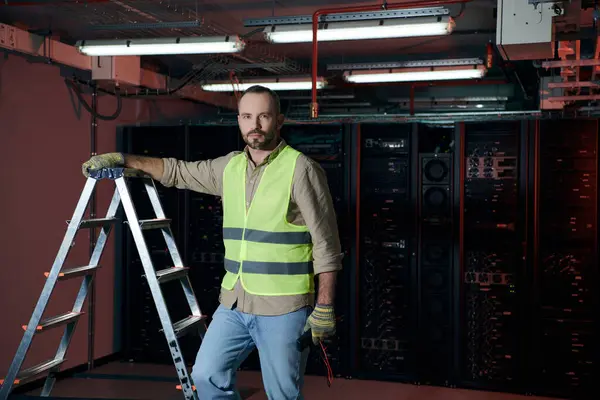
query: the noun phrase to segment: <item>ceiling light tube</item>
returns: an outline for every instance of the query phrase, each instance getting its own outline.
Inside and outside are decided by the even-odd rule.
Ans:
[[[318,42],[332,41],[378,39],[409,37],[419,37],[448,35],[453,31],[455,24],[453,19],[447,15],[438,17],[416,17],[404,19],[389,19],[361,21],[338,22],[325,24],[317,32],[317,38]],[[266,40],[272,43],[294,43],[313,42],[312,24],[301,24],[299,25],[275,25],[266,27],[263,31]]]
[[[94,56],[159,55],[196,54],[207,54],[236,53],[240,52],[244,49],[245,44],[238,35],[231,36],[195,37],[160,38],[144,39],[110,40],[82,40],[77,42],[76,46],[80,53],[90,56]]]
[[[437,67],[425,68],[411,68],[383,70],[357,70],[344,72],[344,77],[345,81],[353,83],[379,83],[402,82],[432,81],[449,80],[476,79],[482,78],[486,71],[484,65],[474,65],[470,66]]]
[[[202,85],[202,89],[206,91],[224,92],[243,91],[254,85],[260,85],[275,91],[282,91],[311,90],[312,86],[311,77],[301,78],[288,77],[286,78],[256,78],[245,80],[241,82],[222,81],[216,82],[207,82]],[[317,89],[323,89],[326,85],[326,80],[323,78],[317,78]]]

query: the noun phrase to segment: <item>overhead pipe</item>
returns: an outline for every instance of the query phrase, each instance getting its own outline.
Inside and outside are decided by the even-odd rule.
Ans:
[[[312,91],[311,114],[311,118],[318,118],[317,88],[318,50],[317,31],[318,33],[318,20],[321,15],[339,14],[344,13],[362,12],[377,11],[381,9],[385,10],[404,9],[441,6],[455,4],[463,4],[474,0],[429,0],[427,1],[410,1],[401,3],[389,4],[385,0],[383,4],[368,6],[359,6],[335,8],[326,8],[317,10],[313,13],[312,20],[313,39],[312,58]]]

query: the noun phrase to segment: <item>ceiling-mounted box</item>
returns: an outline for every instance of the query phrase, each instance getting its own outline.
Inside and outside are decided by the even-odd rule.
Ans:
[[[141,78],[141,65],[139,56],[94,56],[92,59],[92,80],[110,81],[114,82],[120,86],[124,87],[133,86],[135,87],[140,86]]]
[[[535,4],[525,0],[498,0],[497,25],[497,35],[496,42],[499,50],[505,60],[530,60],[554,58],[554,29],[553,18],[562,14],[564,10],[560,6],[563,2],[553,2],[541,1]]]

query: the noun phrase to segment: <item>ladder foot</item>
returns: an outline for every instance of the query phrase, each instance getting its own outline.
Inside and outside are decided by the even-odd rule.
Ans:
[[[19,384],[24,383],[30,380],[40,374],[47,371],[59,366],[64,363],[67,359],[51,359],[34,366],[28,368],[21,371],[21,372],[14,381],[14,384]],[[4,379],[0,381],[0,383],[4,383]]]
[[[176,389],[178,390],[182,390],[182,385],[176,385]],[[195,385],[192,385],[192,390],[195,391],[196,391],[196,389]]]

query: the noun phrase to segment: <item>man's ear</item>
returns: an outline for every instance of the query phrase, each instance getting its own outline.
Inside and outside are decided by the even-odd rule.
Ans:
[[[283,114],[279,114],[277,120],[277,128],[280,129],[281,129],[285,121],[285,116]]]

